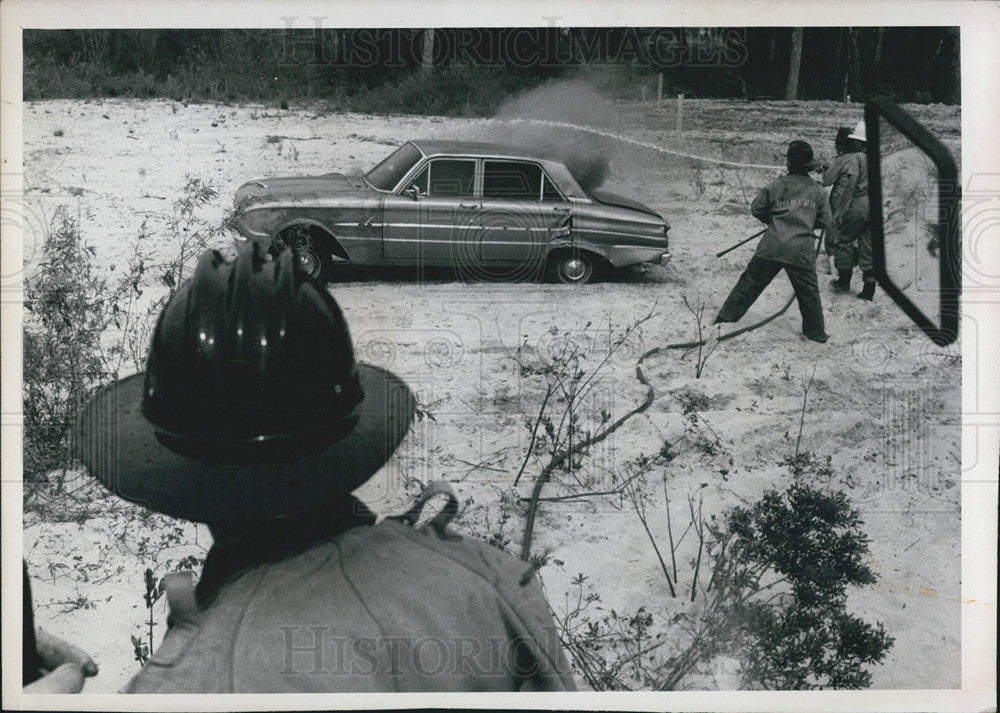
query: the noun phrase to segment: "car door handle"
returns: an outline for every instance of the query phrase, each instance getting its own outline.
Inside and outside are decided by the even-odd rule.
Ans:
[[[478,210],[481,206],[479,204],[475,204],[459,203],[459,208]]]
[[[570,213],[571,211],[572,210],[568,207],[562,206],[555,206],[554,208],[553,206],[553,211],[559,213]]]

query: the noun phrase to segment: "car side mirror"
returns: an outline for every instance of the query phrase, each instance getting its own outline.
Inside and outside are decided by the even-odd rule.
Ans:
[[[414,184],[407,188],[403,191],[404,195],[411,196],[415,201],[424,195],[420,188],[415,184]]]
[[[893,103],[882,98],[865,103],[865,121],[869,180],[870,228],[876,281],[896,304],[939,346],[951,345],[958,337],[961,284],[960,210],[961,193],[957,166],[948,148],[917,121]]]

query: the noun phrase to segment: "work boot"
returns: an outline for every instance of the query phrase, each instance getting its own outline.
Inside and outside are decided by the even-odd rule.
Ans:
[[[838,269],[838,278],[832,281],[831,285],[835,291],[845,293],[850,291],[850,284],[852,273],[852,269]]]
[[[862,290],[858,295],[859,298],[864,300],[871,301],[873,298],[876,284],[874,278],[872,270],[865,270],[863,273],[864,285]]]

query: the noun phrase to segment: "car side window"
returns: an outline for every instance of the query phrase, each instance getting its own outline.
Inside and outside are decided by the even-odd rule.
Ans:
[[[431,161],[428,167],[429,179],[425,179],[425,186],[429,181],[429,189],[426,194],[433,197],[472,197],[474,193],[475,177],[475,161],[460,159],[437,159]]]
[[[483,199],[492,199],[540,200],[542,196],[542,186],[543,176],[541,168],[537,164],[513,161],[484,161],[483,188]]]
[[[549,177],[543,174],[543,201],[561,201],[565,200]]]
[[[419,191],[419,195],[427,196],[428,184],[428,180],[430,167],[429,165],[424,168],[414,180],[409,184],[408,188],[416,187]]]

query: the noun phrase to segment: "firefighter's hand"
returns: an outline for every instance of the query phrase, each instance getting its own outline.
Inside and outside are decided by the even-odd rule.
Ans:
[[[82,690],[85,678],[97,675],[98,667],[89,655],[74,645],[39,629],[36,633],[37,650],[48,672],[39,679],[23,688],[25,693],[77,693]]]

